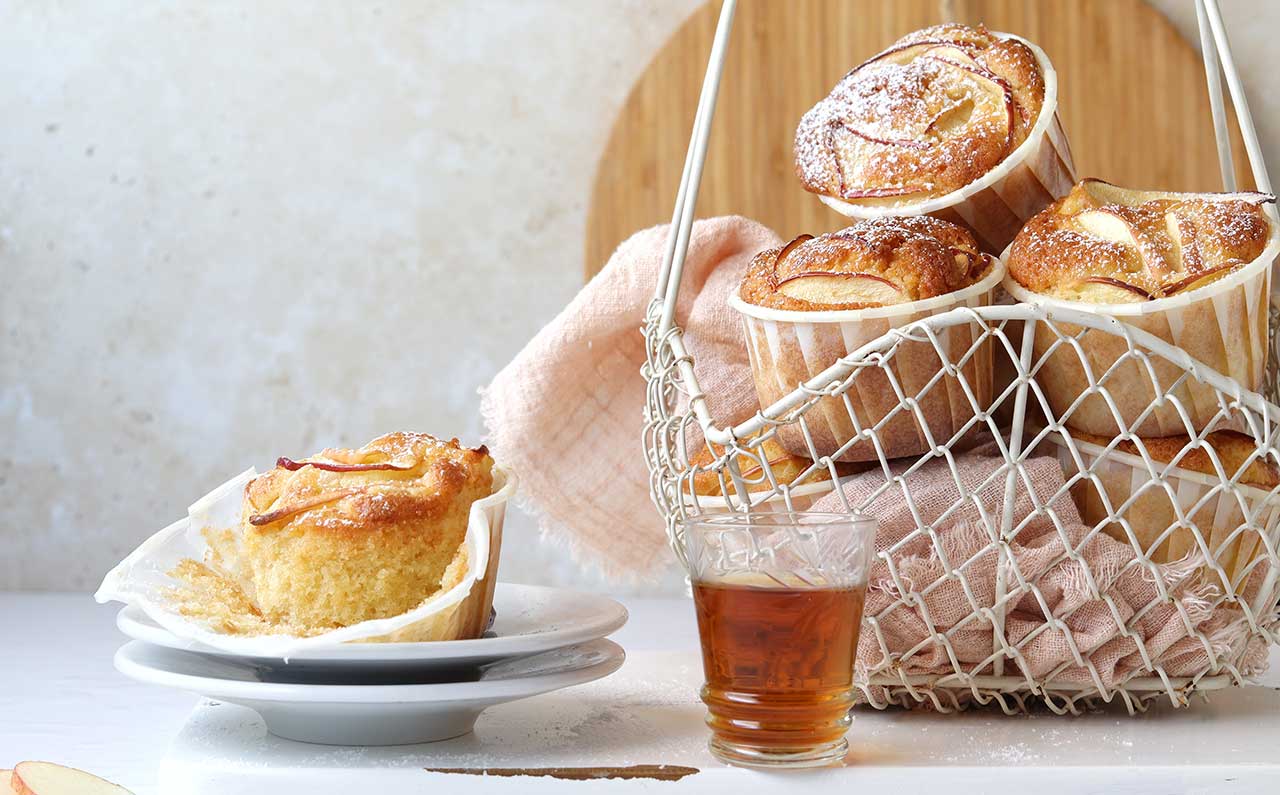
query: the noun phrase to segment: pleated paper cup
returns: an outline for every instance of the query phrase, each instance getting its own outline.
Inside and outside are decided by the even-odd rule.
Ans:
[[[1161,564],[1177,562],[1197,553],[1203,554],[1194,534],[1198,530],[1214,560],[1226,573],[1234,592],[1239,595],[1252,563],[1267,552],[1261,534],[1275,535],[1280,524],[1280,498],[1270,492],[1244,484],[1228,485],[1215,476],[1154,461],[1155,471],[1169,484],[1174,496],[1153,480],[1141,456],[1107,448],[1073,437],[1083,465],[1078,469],[1064,438],[1055,432],[1046,438],[1053,448],[1069,481],[1077,472],[1091,469],[1101,487],[1084,478],[1071,487],[1071,496],[1085,524],[1091,527],[1106,522],[1103,531],[1125,544],[1133,544],[1116,518],[1123,517],[1133,530],[1138,550],[1153,562]],[[1196,530],[1179,525],[1178,508]],[[1110,515],[1101,497],[1104,493],[1118,516]],[[1221,586],[1220,578],[1205,572],[1209,582]]]
[[[932,340],[902,340],[887,365],[862,368],[844,396],[823,397],[803,415],[819,456],[833,456],[861,430],[877,427],[875,431],[887,458],[915,455],[931,449],[926,431],[938,445],[947,444],[974,415],[975,410],[957,376],[942,374],[945,364]],[[993,289],[1003,277],[1003,265],[990,256],[991,272],[978,283],[950,294],[899,305],[866,309],[806,312],[758,307],[733,294],[728,302],[743,318],[749,356],[760,406],[766,408],[833,365],[836,361],[896,328],[961,307],[989,306]],[[981,338],[981,324],[968,321],[937,331],[937,342],[951,364],[963,375],[980,408],[989,404],[992,396],[992,349],[988,338],[959,367],[960,361]],[[777,427],[779,443],[795,455],[814,457],[797,422]],[[835,458],[856,463],[879,458],[871,439],[863,438]],[[922,421],[903,399],[914,399]],[[937,377],[937,381],[922,395],[922,390]]]
[[[1130,350],[1124,337],[1090,329],[1079,339],[1080,353],[1064,342],[1039,368],[1035,378],[1058,420],[1096,436],[1113,437],[1126,430],[1143,437],[1185,435],[1210,428],[1220,410],[1217,389],[1187,376],[1175,390],[1170,388],[1186,371],[1161,357],[1132,358],[1116,365]],[[1017,301],[1108,316],[1149,333],[1189,354],[1191,358],[1236,381],[1245,389],[1255,391],[1262,385],[1268,354],[1268,316],[1272,266],[1280,252],[1280,227],[1272,221],[1268,245],[1258,258],[1210,285],[1179,295],[1140,303],[1102,304],[1060,300],[1032,292],[1006,274],[1003,286]],[[1097,379],[1108,373],[1104,386],[1117,407],[1120,423],[1101,394],[1091,394],[1066,418],[1063,413],[1090,387],[1085,364]],[[1035,334],[1035,355],[1037,363],[1060,337],[1041,322]],[[1167,400],[1138,424],[1138,418],[1155,400],[1173,396],[1186,412],[1192,426],[1189,430],[1173,402]],[[1064,337],[1079,335],[1084,329],[1071,323],[1055,322]]]
[[[916,202],[897,204],[864,205],[820,194],[819,200],[846,217],[861,219],[909,215],[931,215],[966,227],[971,230],[984,250],[998,256],[1032,216],[1069,192],[1076,181],[1070,147],[1057,112],[1058,88],[1056,73],[1047,56],[1038,46],[1017,36],[995,32],[999,37],[1015,39],[1027,45],[1036,56],[1044,77],[1045,93],[1041,111],[1027,138],[1007,157],[979,179],[950,193]]]
[[[95,596],[97,602],[117,601],[139,607],[149,618],[179,638],[231,653],[269,657],[352,642],[410,642],[479,638],[488,624],[496,584],[506,506],[516,489],[516,475],[502,466],[493,467],[493,493],[471,503],[467,530],[459,552],[467,557],[452,581],[441,582],[441,588],[412,610],[396,616],[357,623],[312,636],[226,634],[181,613],[169,595],[179,583],[168,574],[184,559],[203,561],[210,546],[204,528],[239,528],[244,485],[258,474],[251,469],[224,484],[191,506],[187,516],[152,535],[107,574]]]

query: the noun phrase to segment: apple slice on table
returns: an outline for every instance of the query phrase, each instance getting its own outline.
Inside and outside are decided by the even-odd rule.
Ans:
[[[876,275],[864,273],[835,273],[820,271],[795,274],[779,281],[779,291],[786,296],[819,304],[862,303],[888,305],[901,303],[906,300],[902,290],[894,283]]]
[[[48,762],[27,761],[18,763],[12,772],[10,786],[15,795],[134,795],[128,790],[84,771]]]
[[[14,791],[12,787],[12,771],[7,769],[0,769],[0,795],[13,795]]]

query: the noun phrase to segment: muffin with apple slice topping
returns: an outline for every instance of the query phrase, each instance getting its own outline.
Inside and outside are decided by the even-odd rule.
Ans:
[[[893,329],[954,308],[986,305],[1002,274],[997,260],[981,251],[972,233],[959,226],[927,215],[862,220],[843,230],[815,237],[804,234],[781,247],[761,252],[752,261],[730,305],[742,314],[759,403],[766,408],[849,354]],[[975,324],[964,322],[937,329],[938,345],[930,341],[902,340],[882,367],[864,367],[846,394],[822,398],[805,416],[808,436],[795,423],[778,426],[777,439],[790,453],[810,459],[832,456],[841,461],[864,461],[917,454],[953,437],[974,414],[973,404],[955,372],[962,373],[979,405],[990,398],[992,358]],[[875,426],[878,446],[866,431]],[[944,362],[938,350],[949,351]]]
[[[1007,261],[1009,279],[1034,292],[1065,300],[1109,304],[1153,301],[1209,285],[1239,267],[1256,259],[1267,246],[1271,226],[1261,207],[1275,198],[1261,193],[1191,194],[1128,190],[1094,179],[1085,179],[1072,189],[1070,194],[1029,221],[1012,245]]]
[[[1271,264],[1280,250],[1280,234],[1266,207],[1275,197],[1259,193],[1181,193],[1127,189],[1088,178],[1027,223],[1003,257],[1008,268],[1004,287],[1018,300],[1112,316],[1151,333],[1252,390],[1260,386],[1268,351],[1267,314]],[[1088,396],[1065,420],[1074,427],[1103,437],[1128,429],[1143,436],[1173,436],[1201,430],[1213,422],[1219,406],[1211,388],[1190,378],[1175,387],[1183,371],[1161,357],[1153,357],[1149,365],[1132,357],[1113,368],[1129,349],[1123,337],[1091,332],[1080,338],[1080,354],[1071,346],[1061,346],[1036,377],[1055,412],[1065,412],[1090,386],[1086,371],[1107,375],[1107,385],[1120,413],[1119,422],[1100,394]],[[1037,333],[1037,353],[1042,356],[1059,336],[1042,324]],[[1192,421],[1189,429],[1173,401],[1165,400],[1135,427],[1131,427],[1154,400],[1175,397]],[[1062,334],[1081,334],[1079,326],[1061,323]]]
[[[805,188],[837,210],[852,217],[930,213],[969,226],[989,253],[1000,252],[1025,220],[1068,189],[1074,180],[1069,149],[1056,116],[1057,78],[1042,51],[1020,38],[950,23],[911,33],[848,73],[828,95],[803,116],[797,128],[795,147],[796,171]]]
[[[378,437],[359,449],[329,449],[303,460],[280,458],[274,469],[251,479],[244,488],[240,527],[203,529],[209,548],[204,561],[184,560],[171,574],[185,585],[174,592],[182,613],[203,620],[225,634],[281,634],[306,637],[362,622],[400,616],[480,573],[463,600],[428,623],[399,633],[394,640],[430,640],[478,637],[489,620],[501,537],[492,533],[486,544],[468,544],[472,504],[489,497],[504,478],[484,447],[472,449],[422,433],[397,432]],[[488,549],[486,560],[472,560],[476,549]]]

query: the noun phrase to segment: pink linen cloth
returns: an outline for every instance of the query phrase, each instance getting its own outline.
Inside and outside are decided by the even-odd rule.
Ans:
[[[1147,568],[1124,565],[1135,557],[1133,549],[1100,533],[1081,545],[1088,532],[1068,498],[1054,504],[1060,524],[1033,510],[1032,491],[1045,501],[1062,486],[1065,477],[1055,457],[1032,458],[1027,462],[1028,484],[1015,490],[1014,517],[1031,517],[1009,544],[1013,562],[998,560],[976,507],[970,501],[939,523],[939,516],[962,499],[955,479],[980,496],[991,516],[1000,516],[1006,485],[1003,475],[977,489],[1004,461],[989,448],[956,455],[956,477],[942,460],[933,462],[907,477],[907,491],[953,567],[962,567],[975,601],[971,602],[955,573],[948,574],[927,533],[894,548],[918,528],[900,488],[890,488],[866,508],[880,521],[877,549],[892,549],[896,580],[883,560],[876,563],[868,590],[866,616],[877,616],[891,655],[910,674],[951,673],[950,654],[969,670],[991,657],[995,637],[991,624],[974,610],[996,605],[996,572],[1002,566],[1008,591],[1018,594],[1004,605],[1006,640],[1016,651],[1015,664],[1037,677],[1066,666],[1057,676],[1073,680],[1089,680],[1089,669],[1076,664],[1066,633],[1107,684],[1144,665],[1136,641],[1171,675],[1198,673],[1208,658],[1174,604],[1162,604],[1145,613],[1129,634],[1122,625],[1158,595]],[[519,472],[524,503],[539,516],[544,537],[565,543],[575,561],[599,566],[608,577],[636,579],[673,564],[662,523],[649,497],[647,473],[639,440],[645,391],[640,369],[646,358],[641,329],[661,263],[667,232],[664,225],[640,232],[621,244],[604,269],[482,391],[482,410],[495,458]],[[694,224],[676,316],[719,424],[737,423],[759,410],[739,319],[726,302],[754,253],[782,243],[774,232],[743,217],[721,217]],[[1230,659],[1242,658],[1247,671],[1266,667],[1266,645],[1249,635],[1240,610],[1212,606],[1213,595],[1196,576],[1196,560],[1163,565],[1159,575],[1196,628]],[[851,504],[859,504],[885,481],[878,470],[856,477],[843,487]],[[860,640],[859,668],[880,668],[885,660],[874,633],[866,632]],[[1067,617],[1045,629],[1046,616],[1034,592],[1020,592],[1013,564],[1026,582],[1035,581],[1052,615]],[[922,607],[900,603],[902,588],[925,594]],[[813,507],[816,511],[839,505],[832,494]],[[1092,586],[1081,562],[1094,574]]]
[[[556,318],[540,331],[482,392],[481,409],[495,458],[519,473],[522,502],[540,516],[543,536],[565,543],[575,561],[597,564],[608,577],[629,578],[650,576],[674,563],[662,523],[648,494],[648,475],[639,439],[646,388],[639,371],[646,358],[641,326],[653,296],[667,240],[667,225],[640,231],[619,246],[604,269],[591,280]],[[676,313],[713,414],[724,423],[736,423],[758,410],[739,318],[725,303],[755,253],[782,243],[772,230],[743,217],[719,217],[694,223]]]
[[[1127,565],[1137,557],[1133,547],[1099,532],[1091,537],[1067,494],[1049,503],[1066,482],[1058,460],[1049,456],[1028,458],[1014,494],[1015,535],[1008,541],[1009,557],[1001,560],[974,501],[962,499],[959,483],[985,507],[988,518],[997,523],[1005,507],[1004,459],[992,443],[956,456],[954,472],[945,460],[932,460],[874,499],[870,497],[885,481],[881,471],[862,474],[842,484],[845,498],[879,520],[876,551],[890,550],[896,579],[887,562],[877,559],[870,574],[864,616],[877,617],[895,669],[907,674],[940,674],[952,672],[951,655],[970,673],[988,673],[996,639],[991,623],[980,613],[997,605],[997,571],[1005,574],[1004,635],[1019,668],[1037,679],[1052,673],[1057,681],[1091,682],[1090,667],[1077,665],[1067,634],[1107,687],[1145,667],[1138,645],[1170,676],[1195,675],[1210,663],[1201,640],[1188,633],[1178,604],[1220,659],[1241,660],[1242,671],[1264,670],[1268,660],[1265,640],[1249,635],[1247,620],[1239,608],[1212,605],[1221,593],[1198,576],[1201,560],[1189,559],[1157,567],[1172,600],[1148,610],[1129,631],[1124,628],[1134,615],[1160,597],[1155,580],[1147,566]],[[873,631],[861,635],[857,659],[860,673],[885,668],[884,652]],[[1019,582],[1035,583],[1051,615],[1061,618],[1062,627],[1046,626],[1046,614],[1034,592]],[[839,496],[833,493],[816,502],[813,511],[841,510]],[[926,532],[912,536],[918,526],[933,527],[951,573]],[[1032,495],[1053,509],[1059,524],[1036,508]],[[921,595],[922,606],[911,606],[901,601],[908,590]],[[1263,579],[1257,571],[1244,591],[1249,598]],[[903,493],[909,493],[920,521],[914,518]]]

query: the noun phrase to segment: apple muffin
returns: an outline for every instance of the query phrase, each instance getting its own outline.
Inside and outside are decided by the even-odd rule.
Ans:
[[[781,247],[760,252],[753,259],[743,279],[738,295],[743,301],[757,306],[798,311],[847,310],[889,306],[941,296],[969,286],[989,275],[993,259],[981,252],[973,236],[960,226],[928,216],[865,219],[837,232],[817,236],[801,235]]]
[[[1036,379],[1055,416],[1075,428],[1109,438],[1127,430],[1143,437],[1178,436],[1215,427],[1223,420],[1218,392],[1204,380],[1186,377],[1186,370],[1169,355],[1134,356],[1133,343],[1120,334],[1067,321],[1067,311],[1084,312],[1091,318],[1110,317],[1153,335],[1197,362],[1255,391],[1261,386],[1268,357],[1268,300],[1271,265],[1280,249],[1280,233],[1263,207],[1275,197],[1256,193],[1179,193],[1126,189],[1088,178],[1028,222],[1002,257],[1006,265],[1005,288],[1016,300],[1055,309],[1054,323],[1036,323],[1035,356],[1049,358],[1037,367]],[[1099,385],[1107,387],[1108,396],[1096,392]]]
[[[456,440],[445,442],[420,433],[391,433],[378,438],[359,449],[329,449],[316,456],[297,461],[281,457],[274,469],[251,481],[245,489],[240,552],[246,591],[269,622],[312,628],[332,628],[405,613],[457,577],[467,564],[464,545],[471,504],[493,492],[493,461],[485,448],[467,449]]]
[[[994,35],[985,28],[946,24],[915,31],[849,72],[828,95],[803,116],[797,128],[795,143],[796,171],[806,190],[852,203],[895,206],[957,191],[992,170],[1028,138],[1045,102],[1045,78],[1035,52],[1021,40]]]
[[[329,449],[303,460],[280,458],[273,469],[244,483],[238,525],[197,527],[207,544],[203,560],[183,559],[169,574],[178,584],[169,595],[179,614],[200,621],[221,634],[310,637],[366,621],[400,616],[470,581],[468,592],[423,619],[371,640],[440,640],[479,637],[489,620],[501,540],[501,519],[487,516],[486,539],[473,539],[472,505],[510,487],[510,474],[495,465],[485,448],[464,448],[456,439],[445,442],[426,434],[401,432],[380,436],[359,449]]]
[[[749,357],[760,406],[769,407],[805,383],[816,389],[813,380],[866,344],[884,343],[875,366],[847,367],[853,379],[840,393],[823,396],[804,416],[807,433],[794,423],[779,425],[776,438],[787,451],[798,456],[831,456],[839,461],[862,462],[917,454],[968,432],[975,409],[990,400],[993,381],[990,338],[977,323],[963,320],[935,328],[931,336],[885,342],[888,332],[950,310],[988,305],[1003,273],[996,259],[981,251],[973,235],[962,227],[928,215],[863,219],[840,231],[813,237],[804,234],[783,246],[758,253],[752,260],[730,305],[743,317]]]
[[[1182,194],[1124,189],[1096,179],[1085,179],[1060,200],[1030,220],[1015,239],[1007,259],[1008,276],[1030,291],[1062,300],[1107,304],[1148,302],[1205,287],[1257,258],[1267,246],[1271,227],[1261,205],[1275,198],[1261,193],[1211,194]]]

